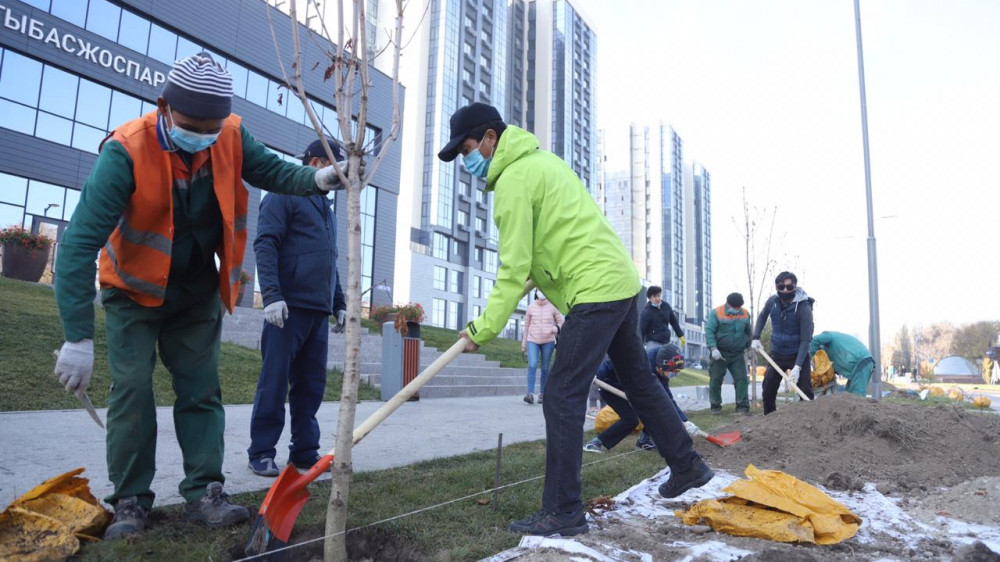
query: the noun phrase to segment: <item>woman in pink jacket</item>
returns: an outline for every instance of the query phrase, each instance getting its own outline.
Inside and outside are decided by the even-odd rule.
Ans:
[[[527,377],[527,385],[528,391],[523,400],[530,405],[536,401],[534,397],[535,373],[541,355],[541,383],[539,388],[538,403],[542,403],[544,390],[548,375],[550,362],[559,328],[562,324],[564,319],[562,315],[546,298],[543,294],[536,290],[534,294],[535,299],[528,308],[525,316],[524,327],[524,334],[522,342],[522,353],[527,353],[528,368]]]

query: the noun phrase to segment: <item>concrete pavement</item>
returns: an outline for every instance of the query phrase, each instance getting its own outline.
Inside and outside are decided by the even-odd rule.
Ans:
[[[544,439],[544,422],[541,405],[526,405],[519,396],[424,399],[404,404],[360,443],[354,453],[355,470],[359,472],[408,465],[419,461],[496,448],[498,433],[503,433],[504,444]],[[0,458],[0,508],[46,479],[79,467],[85,467],[93,493],[101,499],[113,491],[106,472],[105,434],[82,409],[0,413],[0,444],[4,453]],[[225,454],[223,467],[227,492],[234,493],[267,489],[274,479],[255,476],[247,468],[246,449],[249,445],[249,424],[252,405],[226,406]],[[157,505],[183,502],[176,488],[183,478],[182,459],[173,426],[172,407],[158,408],[157,472],[152,485]],[[322,432],[321,453],[332,448],[340,403],[328,402],[321,406],[318,417]],[[673,388],[676,400],[684,410],[708,408],[707,400],[698,400],[696,387]],[[383,402],[371,401],[358,404],[356,426],[380,407]],[[289,436],[287,424],[278,446],[278,463],[282,468],[287,458]],[[724,403],[731,407],[733,400],[732,385],[723,385]],[[106,419],[106,409],[98,409],[101,418]],[[587,419],[587,429],[592,428],[593,421]]]

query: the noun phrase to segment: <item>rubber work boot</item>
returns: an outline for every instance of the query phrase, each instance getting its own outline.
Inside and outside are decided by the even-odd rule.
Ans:
[[[574,512],[558,514],[544,510],[540,510],[528,518],[509,523],[509,531],[516,533],[545,536],[571,536],[588,532],[589,526],[586,520],[586,512],[582,506]]]
[[[661,485],[658,490],[661,496],[665,498],[674,498],[679,496],[691,489],[700,487],[709,482],[714,476],[714,472],[699,458],[690,469],[684,472],[676,473],[672,471],[668,481]]]
[[[249,520],[249,512],[245,507],[231,504],[228,494],[223,493],[223,485],[219,482],[213,482],[207,485],[207,493],[197,501],[188,503],[185,507],[184,516],[185,520],[203,523],[210,528],[217,528],[243,522]]]
[[[105,532],[104,536],[104,540],[115,540],[139,534],[146,529],[147,515],[146,510],[139,505],[136,496],[119,499],[115,506],[115,513],[112,522]]]

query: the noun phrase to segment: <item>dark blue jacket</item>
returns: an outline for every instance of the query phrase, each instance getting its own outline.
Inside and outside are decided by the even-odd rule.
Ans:
[[[331,314],[347,308],[336,267],[337,253],[337,220],[329,205],[333,202],[324,195],[296,196],[269,194],[261,201],[257,235],[253,245],[257,263],[257,272],[264,306],[283,300],[290,307],[318,310]]]
[[[659,308],[653,306],[649,301],[640,314],[640,332],[643,342],[654,341],[664,344],[669,343],[671,338],[669,330],[671,326],[678,338],[683,337],[684,334],[680,326],[678,317],[667,302],[662,301]]]
[[[772,328],[771,343],[771,354],[796,357],[795,365],[804,365],[808,355],[809,346],[812,339],[814,328],[812,307],[815,300],[807,295],[803,289],[797,288],[792,300],[786,304],[782,302],[778,295],[772,295],[760,310],[752,339],[759,339],[768,319],[770,319]]]

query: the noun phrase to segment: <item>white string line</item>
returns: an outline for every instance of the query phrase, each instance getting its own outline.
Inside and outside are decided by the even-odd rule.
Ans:
[[[296,548],[332,537],[342,535],[373,526],[379,525],[423,512],[439,508],[451,504],[523,484],[544,478],[545,475],[541,475],[464,496],[402,514],[397,515],[340,532],[322,536],[243,558],[235,560],[234,562],[242,562],[268,556],[280,552]],[[640,449],[636,449],[629,452],[613,455],[582,464],[581,468],[614,460],[644,451]]]

